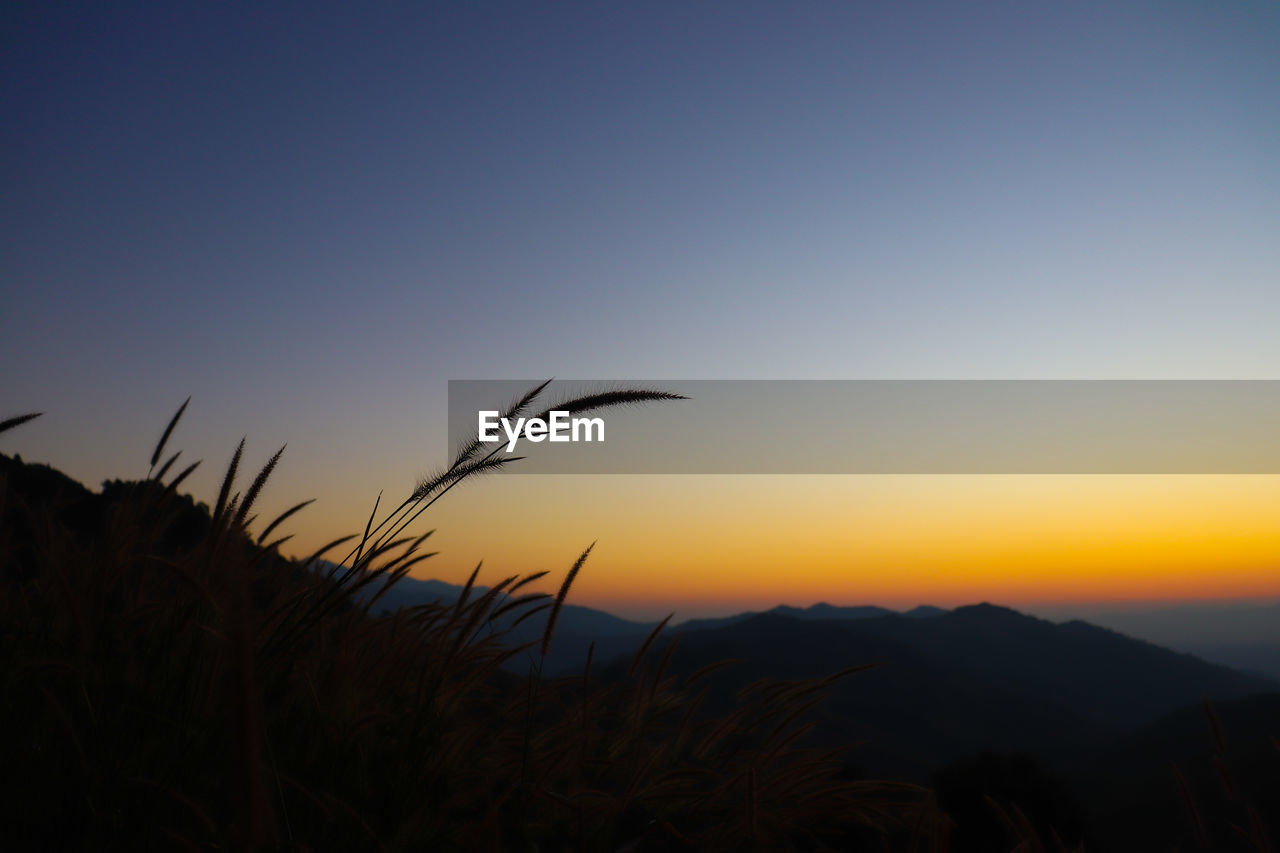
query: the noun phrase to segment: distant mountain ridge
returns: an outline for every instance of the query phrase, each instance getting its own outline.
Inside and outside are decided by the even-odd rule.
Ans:
[[[919,605],[902,613],[876,605],[838,606],[820,602],[804,609],[786,605],[778,605],[768,611],[748,611],[724,617],[698,618],[684,621],[673,626],[673,630],[684,631],[723,627],[766,613],[807,620],[847,619],[852,620],[867,619],[895,615],[911,618],[929,618],[947,613],[945,609],[929,605]]]
[[[972,712],[996,695],[1007,708],[1027,706],[1024,717],[1046,721],[1067,713],[1071,721],[1057,720],[1058,730],[1076,732],[1083,741],[1096,742],[1101,735],[1143,725],[1205,696],[1230,700],[1280,689],[1279,682],[1233,670],[1078,620],[1055,623],[985,602],[949,610],[923,605],[902,613],[875,606],[839,606],[821,603],[805,608],[782,605],[765,612],[688,621],[666,629],[664,638],[682,638],[682,655],[698,649],[702,665],[719,658],[751,657],[772,663],[759,671],[760,677],[790,678],[823,674],[856,664],[879,663],[915,672],[910,693],[920,695],[924,685],[947,683],[949,694],[928,699],[961,708],[968,690],[949,675],[958,672],[982,688]],[[547,671],[564,674],[580,667],[593,640],[597,664],[633,654],[657,624],[627,620],[593,608],[566,604],[559,617]],[[405,579],[379,602],[379,610],[456,599],[462,587],[441,582]],[[540,637],[545,623],[540,614],[522,623],[515,638],[525,641]],[[778,635],[767,649],[756,641],[758,632]],[[1017,715],[1001,724],[1004,731],[1019,730]],[[993,719],[1003,717],[989,708],[985,713]],[[824,642],[812,647],[812,639],[821,636]]]
[[[746,663],[717,674],[713,701],[731,702],[736,690],[753,679],[819,676],[860,664],[878,665],[841,683],[831,701],[817,710],[818,732],[832,741],[853,736],[872,744],[860,755],[870,765],[924,773],[939,763],[981,749],[1025,749],[1062,759],[1102,748],[1110,737],[1145,726],[1197,703],[1201,695],[1226,703],[1280,691],[1276,681],[1246,674],[1079,620],[1055,623],[987,603],[947,611],[922,605],[903,614],[872,606],[841,607],[824,603],[805,608],[779,606],[766,613],[687,622],[667,630],[658,647],[680,638],[672,666],[691,670],[725,658],[746,658]],[[0,464],[11,498],[55,508],[71,530],[90,535],[107,521],[109,504],[133,486],[113,480],[98,494],[51,468],[0,455]],[[593,640],[598,667],[633,653],[655,626],[586,607],[566,604],[560,615],[547,674],[561,674],[579,669]],[[433,601],[455,601],[462,587],[440,581],[405,578],[390,589],[375,609],[381,611]],[[184,497],[172,531],[173,547],[180,548],[208,524],[207,509]],[[532,642],[541,636],[546,617],[535,616],[518,627],[513,639]],[[14,530],[20,546],[28,533],[21,525]]]
[[[898,614],[863,619],[807,620],[767,612],[725,625],[673,634],[680,641],[671,658],[673,671],[693,671],[721,659],[738,658],[744,663],[717,673],[713,692],[725,702],[753,680],[819,676],[862,664],[877,665],[840,681],[817,713],[817,738],[833,744],[851,738],[867,742],[853,756],[873,771],[921,777],[940,764],[986,750],[1031,752],[1064,767],[1145,725],[1200,701],[1201,696],[1227,701],[1280,691],[1280,683],[1244,674],[1081,622],[1055,624],[988,603],[922,619]]]
[[[868,744],[853,755],[871,769],[923,779],[938,765],[985,749],[1030,751],[1063,766],[1104,750],[1115,739],[1198,702],[1202,695],[1227,702],[1280,690],[1280,685],[1078,620],[1056,623],[987,603],[946,610],[925,605],[900,613],[878,606],[840,606],[823,603],[804,608],[781,605],[765,612],[689,621],[666,629],[653,654],[678,638],[671,670],[689,672],[723,659],[743,659],[743,663],[718,673],[711,683],[712,705],[726,711],[738,689],[759,678],[791,679],[826,675],[852,665],[876,664],[876,668],[847,678],[815,713],[818,739],[833,743],[852,737]],[[626,620],[592,608],[566,605],[559,619],[548,670],[564,674],[580,668],[593,639],[598,671],[620,670],[656,624]],[[380,605],[388,609],[430,600],[455,601],[461,587],[436,581],[405,580],[406,587]],[[544,623],[536,617],[526,623],[529,636],[539,636]]]
[[[985,603],[963,607],[929,620],[908,620],[899,616],[851,623],[849,630],[899,640],[949,666],[961,667],[999,679],[1022,693],[1052,693],[1055,700],[1103,723],[1123,727],[1140,725],[1181,705],[1197,701],[1202,693],[1213,698],[1235,698],[1280,688],[1277,682],[1243,673],[1078,620],[1056,624],[1007,608]]]
[[[901,613],[878,606],[839,606],[823,602],[809,607],[778,606],[764,612],[690,620],[667,629],[649,654],[656,661],[674,643],[668,672],[688,674],[727,658],[741,662],[713,673],[705,683],[709,713],[732,711],[739,690],[758,679],[796,679],[824,676],[850,666],[875,665],[841,680],[810,714],[813,742],[832,745],[853,741],[851,772],[929,782],[934,771],[980,753],[1034,754],[1076,785],[1109,837],[1122,837],[1136,808],[1165,808],[1161,793],[1170,760],[1188,760],[1188,750],[1210,742],[1200,706],[1201,695],[1220,703],[1233,736],[1253,746],[1280,732],[1280,683],[1246,674],[1079,620],[1052,622],[986,602],[948,610],[924,604]],[[628,662],[655,624],[628,620],[592,608],[566,605],[559,620],[547,671],[565,674],[580,670],[590,641],[596,640],[594,671],[603,679],[622,678]],[[387,609],[431,600],[454,601],[462,587],[441,582],[409,580],[380,604]],[[530,636],[540,635],[544,623],[535,616],[524,625]],[[1269,765],[1243,778],[1256,787]]]
[[[550,672],[562,673],[580,667],[585,661],[588,647],[593,640],[597,644],[593,658],[599,662],[634,652],[658,623],[629,620],[598,609],[565,603],[558,618],[548,668]],[[766,612],[806,621],[837,620],[858,620],[892,616],[915,619],[942,615],[949,611],[923,604],[903,613],[877,606],[838,606],[823,602],[804,608],[779,605]],[[446,603],[457,601],[463,586],[432,579],[428,580],[405,577],[389,589],[377,602],[374,612],[387,612],[437,601]],[[747,612],[726,617],[690,620],[666,629],[669,634],[726,626],[761,614],[754,612]],[[521,643],[540,637],[545,626],[545,617],[540,613],[521,624],[512,636]],[[362,590],[361,595],[366,600],[378,590],[376,584]],[[489,587],[478,585],[472,589],[477,594],[483,594]]]
[[[1148,826],[1177,827],[1185,816],[1170,784],[1169,765],[1177,762],[1203,802],[1220,788],[1215,741],[1200,696],[1213,700],[1227,736],[1233,776],[1268,814],[1280,814],[1280,788],[1275,787],[1275,736],[1280,735],[1280,684],[1077,619],[1058,623],[985,602],[949,610],[923,605],[901,613],[875,606],[839,606],[823,603],[804,608],[781,605],[766,612],[692,621],[668,628],[650,653],[651,661],[670,651],[668,675],[687,674],[728,658],[741,662],[714,672],[704,683],[709,711],[733,711],[742,688],[763,678],[784,681],[825,676],[856,665],[873,665],[836,683],[828,697],[809,711],[813,740],[828,745],[853,743],[848,771],[863,776],[906,777],[926,784],[937,769],[984,752],[1033,754],[1088,795],[1098,825],[1113,839],[1138,826],[1142,831],[1114,850],[1171,849],[1172,836],[1156,848]],[[100,538],[117,524],[114,508],[164,493],[158,484],[109,481],[96,493],[50,467],[0,454],[0,485],[12,512],[4,532],[11,556],[0,569],[17,585],[27,584],[45,522],[56,522],[73,548]],[[595,641],[594,679],[616,679],[655,624],[630,620],[593,608],[566,604],[560,615],[545,675],[580,672],[587,648]],[[176,494],[167,523],[157,529],[156,555],[182,555],[209,532],[208,507]],[[435,601],[455,602],[463,587],[439,581],[402,578],[373,609],[378,613]],[[545,614],[523,622],[511,638],[533,642],[543,634]],[[282,570],[303,573],[302,567],[273,553]],[[1258,605],[1260,631],[1269,630],[1267,605]],[[537,662],[532,651],[515,666]]]
[[[1076,618],[1237,669],[1256,672],[1280,679],[1280,603],[1241,602],[1199,602],[1145,607],[1103,608],[1088,605],[1045,607],[1044,615],[1056,621],[1069,618]]]

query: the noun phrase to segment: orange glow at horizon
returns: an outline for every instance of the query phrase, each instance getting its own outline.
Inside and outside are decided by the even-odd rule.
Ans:
[[[549,568],[555,585],[586,544],[599,542],[572,592],[570,602],[622,612],[644,609],[688,612],[788,604],[956,605],[986,600],[1007,604],[1280,597],[1280,476],[509,476],[466,485],[431,509],[420,529],[438,528],[432,546],[442,552],[413,574],[458,583],[483,559],[482,581]]]

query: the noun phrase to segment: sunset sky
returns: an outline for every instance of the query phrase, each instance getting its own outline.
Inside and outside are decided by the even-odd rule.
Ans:
[[[1280,5],[1272,3],[484,3],[396,4],[9,4],[0,15],[0,418],[33,410],[46,415],[0,438],[0,451],[51,464],[94,487],[108,477],[140,477],[166,420],[189,394],[194,398],[172,444],[205,461],[190,490],[208,502],[242,434],[252,469],[288,442],[263,512],[318,498],[292,526],[297,553],[361,527],[380,489],[395,503],[445,458],[448,379],[1277,379],[1280,369]],[[1280,597],[1280,476],[496,476],[451,493],[430,520],[442,553],[418,573],[458,583],[483,558],[486,580],[541,568],[563,571],[589,542],[599,543],[575,590],[576,602],[644,616],[676,610],[682,617],[782,602],[898,605]]]

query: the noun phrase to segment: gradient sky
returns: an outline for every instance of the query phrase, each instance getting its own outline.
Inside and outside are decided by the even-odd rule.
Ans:
[[[321,500],[294,526],[300,550],[360,525],[380,488],[396,498],[443,458],[448,378],[1280,378],[1280,7],[1273,3],[748,3],[648,4],[8,4],[0,15],[0,358],[0,416],[41,409],[46,417],[6,436],[0,450],[51,463],[88,483],[139,475],[168,416],[189,393],[195,397],[175,443],[206,464],[192,491],[208,500],[238,438],[248,433],[251,466],[290,443],[265,502],[270,510],[313,495]],[[566,567],[588,541],[602,540],[578,591],[579,603],[710,609],[732,601],[1006,601],[1280,595],[1280,485],[1275,478],[536,478],[493,478],[440,505],[441,561],[425,573],[455,580],[480,556],[511,570]]]

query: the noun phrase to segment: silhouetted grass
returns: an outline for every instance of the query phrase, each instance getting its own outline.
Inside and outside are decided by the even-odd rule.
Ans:
[[[1219,798],[1222,802],[1212,815],[1206,815],[1187,780],[1176,764],[1171,769],[1195,844],[1193,850],[1238,850],[1253,853],[1270,853],[1275,849],[1262,816],[1250,793],[1238,783],[1229,763],[1230,754],[1223,727],[1211,702],[1203,697],[1202,704],[1213,745],[1212,769],[1219,788]],[[1280,758],[1280,743],[1273,738],[1271,744],[1275,755]],[[1272,781],[1280,785],[1280,773]],[[1210,817],[1218,817],[1217,826],[1211,821]]]
[[[195,466],[164,482],[179,454],[159,463],[184,411],[185,401],[154,448],[146,481],[107,484],[101,497],[65,488],[48,500],[29,499],[0,481],[2,676],[0,723],[8,734],[1,760],[10,780],[0,810],[8,844],[17,848],[102,849],[438,849],[443,850],[814,849],[854,827],[881,827],[903,819],[915,788],[843,779],[839,754],[802,747],[803,712],[832,680],[752,686],[729,716],[715,720],[701,711],[703,672],[679,678],[666,674],[668,658],[647,663],[647,641],[625,681],[597,682],[588,667],[579,677],[545,681],[541,671],[560,609],[591,548],[572,564],[555,598],[526,589],[546,573],[505,578],[480,595],[473,594],[479,566],[456,603],[420,605],[377,618],[354,594],[373,584],[385,590],[425,557],[427,535],[407,535],[407,525],[457,484],[514,461],[473,443],[379,522],[375,511],[358,540],[341,536],[306,560],[285,559],[267,538],[307,503],[299,503],[255,531],[254,507],[283,451],[274,454],[242,492],[236,485],[246,442],[236,446],[211,512],[175,490]],[[556,407],[577,410],[671,398],[659,392],[635,391],[571,400]],[[540,643],[516,643],[499,627],[541,611],[551,608]],[[323,566],[320,557],[346,543],[353,547],[343,564]],[[535,661],[525,678],[503,668],[519,655]],[[533,392],[509,408],[514,413],[534,404]]]
[[[657,626],[615,677],[596,677],[591,653],[581,674],[551,680],[542,676],[559,614],[592,548],[572,562],[555,596],[528,590],[548,573],[509,576],[477,595],[478,565],[457,599],[374,616],[377,597],[433,553],[422,550],[431,533],[411,535],[408,527],[454,486],[517,461],[471,440],[445,469],[419,482],[406,499],[379,519],[379,499],[359,535],[339,536],[304,560],[280,555],[280,527],[311,502],[302,501],[261,526],[252,512],[284,450],[275,453],[241,492],[236,485],[246,442],[236,447],[211,510],[176,491],[199,462],[168,478],[181,453],[164,452],[187,406],[185,401],[157,441],[143,482],[110,482],[95,496],[55,472],[0,459],[0,723],[5,779],[0,814],[4,849],[577,850],[949,850],[956,828],[927,792],[913,786],[849,778],[843,751],[809,747],[807,714],[851,668],[820,679],[757,682],[740,689],[729,711],[708,712],[708,681],[727,661],[677,676],[670,667],[677,643],[655,644],[667,621]],[[1206,704],[1216,746],[1215,765],[1232,809],[1221,834],[1241,850],[1271,851],[1264,821],[1228,770],[1223,730]],[[1066,852],[1068,845],[1016,803],[987,795],[983,805],[1003,828],[1007,850]],[[575,411],[671,398],[661,392],[637,390],[567,400],[554,408]],[[1206,850],[1219,841],[1191,789],[1180,781],[1193,843]],[[547,619],[541,637],[520,643],[511,629],[539,614]],[[545,384],[512,403],[503,416],[514,417],[534,406]],[[0,422],[0,433],[35,418],[28,414]],[[344,545],[351,550],[339,564],[321,558]],[[526,675],[512,675],[513,662],[525,660]]]

